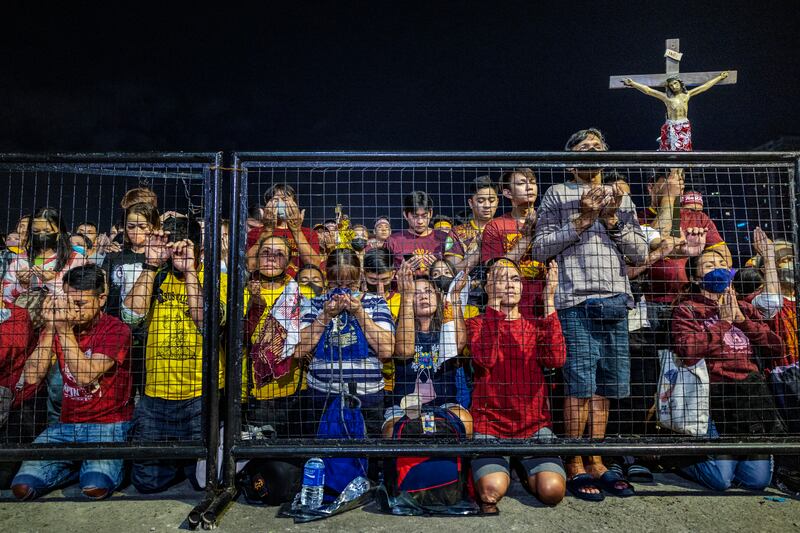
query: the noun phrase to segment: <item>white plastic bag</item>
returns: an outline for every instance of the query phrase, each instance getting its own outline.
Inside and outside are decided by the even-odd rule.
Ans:
[[[661,373],[656,402],[658,421],[661,426],[679,433],[695,436],[704,436],[708,433],[709,419],[709,376],[705,360],[701,360],[693,366],[681,366],[675,354],[670,350],[658,350],[661,366]]]

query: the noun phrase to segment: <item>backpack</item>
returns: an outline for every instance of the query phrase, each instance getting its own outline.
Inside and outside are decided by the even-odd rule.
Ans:
[[[336,395],[328,405],[320,420],[317,433],[317,439],[366,439],[366,428],[364,419],[357,400],[354,396],[349,396],[350,401],[344,401],[344,395]],[[324,504],[333,502],[349,483],[357,477],[367,477],[368,460],[363,458],[336,458],[323,458],[325,465],[325,486],[323,500]]]
[[[461,457],[398,457],[386,462],[384,470],[387,490],[391,496],[397,496],[404,493],[419,506],[455,506],[464,499],[467,486],[467,470]],[[423,407],[419,417],[413,419],[405,415],[395,423],[393,430],[393,438],[418,440],[433,439],[437,442],[441,440],[464,440],[466,435],[464,425],[460,418],[447,409],[439,407]]]
[[[303,465],[301,460],[285,460],[266,459],[264,460],[251,460],[243,470],[236,475],[236,483],[248,503],[272,505],[278,505],[286,502],[290,502],[301,489],[302,483]]]

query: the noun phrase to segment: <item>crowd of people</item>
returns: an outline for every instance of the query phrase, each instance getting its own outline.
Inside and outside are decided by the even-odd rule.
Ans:
[[[369,437],[392,439],[396,421],[427,406],[447,410],[462,421],[470,439],[529,439],[546,444],[559,437],[603,439],[608,435],[649,436],[659,432],[651,413],[659,372],[659,350],[671,350],[685,367],[706,361],[710,381],[708,438],[776,434],[784,430],[768,384],[769,373],[798,363],[793,245],[754,230],[752,258],[738,269],[719,229],[703,211],[702,195],[686,188],[681,168],[654,172],[647,186],[646,204],[637,209],[624,176],[595,169],[571,169],[566,181],[551,186],[540,199],[536,173],[530,168],[514,168],[494,179],[484,175],[467,184],[466,198],[472,216],[463,225],[436,214],[432,196],[418,189],[405,195],[402,210],[405,228],[393,231],[388,215],[377,218],[370,228],[353,223],[341,213],[312,227],[306,225],[300,199],[289,183],[274,184],[246,218],[246,285],[242,314],[245,347],[241,395],[246,424],[270,430],[274,438],[316,437],[320,420],[333,399],[343,394],[358,400]],[[203,385],[225,387],[223,350],[217,376],[203,376],[204,286],[203,234],[197,219],[171,211],[162,214],[152,189],[130,189],[120,203],[125,215],[117,233],[103,234],[93,222],[80,222],[71,232],[58,210],[46,207],[21,218],[3,244],[0,313],[0,389],[7,403],[1,433],[6,443],[156,442],[201,440]],[[652,467],[633,458],[484,456],[471,462],[476,499],[485,513],[496,512],[517,467],[521,483],[544,504],[555,505],[570,491],[577,498],[594,501],[635,495],[634,481],[652,481]],[[17,499],[31,499],[74,480],[89,498],[107,498],[125,479],[122,460],[42,461],[0,464],[0,488],[10,487]],[[772,481],[770,456],[699,456],[679,467],[682,474],[718,491],[736,485],[759,491]],[[130,468],[130,481],[142,493],[159,492],[186,478],[196,484],[195,463],[137,459]],[[227,325],[229,223],[221,223],[220,326]],[[602,152],[608,148],[600,130],[586,128],[570,136],[565,150]],[[497,213],[504,198],[511,205],[507,213]]]

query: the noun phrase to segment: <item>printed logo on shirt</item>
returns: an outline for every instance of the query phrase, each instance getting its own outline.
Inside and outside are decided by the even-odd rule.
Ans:
[[[415,352],[412,367],[415,371],[424,370],[428,370],[437,371],[441,365],[439,355],[440,352],[439,343],[431,344],[431,350],[425,350],[421,345],[415,345]]]
[[[97,380],[84,387],[75,386],[76,379],[65,362],[63,369],[65,379],[63,381],[63,392],[66,397],[73,401],[86,402],[96,398],[102,398],[102,393],[99,383]],[[91,358],[91,349],[84,353],[87,358]]]

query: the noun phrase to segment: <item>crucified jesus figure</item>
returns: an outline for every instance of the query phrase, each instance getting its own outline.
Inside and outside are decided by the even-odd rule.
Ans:
[[[678,77],[669,77],[665,83],[665,92],[658,91],[646,85],[636,82],[629,77],[621,81],[625,86],[634,88],[647,95],[661,100],[666,105],[666,120],[661,130],[659,151],[692,151],[691,126],[688,117],[688,103],[691,97],[706,91],[716,84],[728,77],[728,71],[724,71],[717,76],[688,91],[685,85]]]

